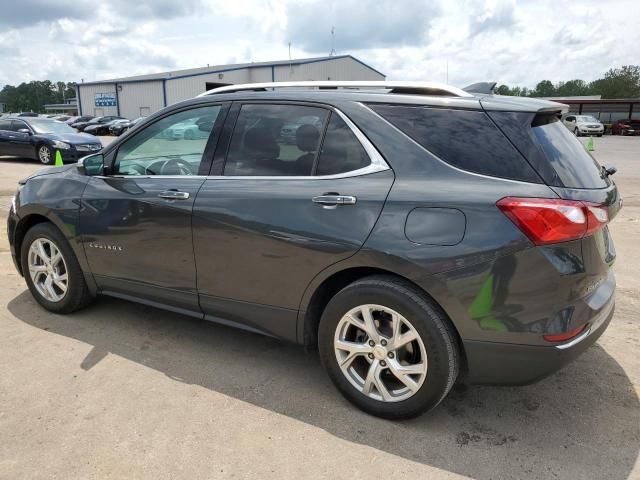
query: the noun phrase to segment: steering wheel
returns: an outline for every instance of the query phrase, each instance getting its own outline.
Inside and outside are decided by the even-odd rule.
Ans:
[[[186,161],[180,158],[172,158],[163,164],[160,170],[161,175],[192,175],[193,173],[191,165]],[[180,172],[175,174],[175,171]]]
[[[131,172],[135,172],[136,175],[148,175],[147,170],[144,166],[137,164],[131,164],[127,167]]]

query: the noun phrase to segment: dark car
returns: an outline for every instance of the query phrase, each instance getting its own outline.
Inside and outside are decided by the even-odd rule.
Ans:
[[[73,116],[68,119],[64,122],[69,125],[73,126],[73,124],[81,122],[87,122],[96,117],[92,116]]]
[[[640,119],[621,119],[613,123],[612,128],[612,135],[640,135]]]
[[[78,121],[70,125],[77,130],[82,133],[86,127],[98,124],[106,124],[114,120],[121,119],[123,117],[115,116],[98,116],[100,117],[95,117],[90,120],[86,121]]]
[[[13,258],[36,301],[53,313],[70,313],[88,304],[96,294],[114,296],[296,342],[319,350],[321,361],[338,389],[362,410],[387,418],[408,418],[435,407],[445,397],[456,380],[489,384],[528,384],[553,373],[592,345],[607,327],[613,314],[615,282],[611,267],[616,256],[608,226],[623,204],[611,175],[615,169],[601,167],[559,120],[566,106],[544,100],[474,93],[438,84],[395,82],[349,82],[302,82],[227,86],[163,109],[128,134],[73,166],[40,171],[21,183],[8,216],[8,234]],[[182,124],[196,125],[206,138],[173,138],[165,131]],[[298,125],[293,146],[282,132],[283,125]]]
[[[125,123],[130,121],[126,119],[116,119],[110,121],[106,123],[100,123],[90,124],[85,127],[84,130],[85,133],[98,136],[104,136],[110,134],[110,128],[115,125],[119,123]]]
[[[109,129],[109,133],[114,136],[120,136],[126,131],[132,128],[146,118],[146,116],[142,116],[135,119],[123,122],[113,123],[115,124],[110,125]]]
[[[53,165],[55,161],[55,151],[60,151],[63,162],[73,162],[84,156],[99,151],[102,147],[101,142],[88,134],[79,134],[65,123],[46,118],[10,118],[0,119],[0,156],[12,156],[35,159],[46,165]]]

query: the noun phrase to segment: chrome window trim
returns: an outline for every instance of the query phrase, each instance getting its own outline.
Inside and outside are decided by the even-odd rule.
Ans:
[[[128,175],[95,176],[99,178],[160,179],[160,178],[177,179],[197,178],[202,179],[231,179],[236,180],[241,179],[245,180],[249,179],[268,180],[328,180],[355,177],[383,171],[390,170],[389,166],[382,156],[375,147],[356,125],[342,112],[338,109],[332,107],[327,110],[337,113],[347,125],[365,150],[370,159],[370,164],[365,167],[347,172],[332,175],[284,176],[261,176],[239,175]]]

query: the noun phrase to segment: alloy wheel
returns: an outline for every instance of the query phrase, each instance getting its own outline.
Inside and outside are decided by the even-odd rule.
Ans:
[[[341,318],[336,328],[334,339],[334,349],[337,362],[343,374],[354,387],[369,398],[384,402],[396,402],[408,399],[418,391],[426,378],[427,368],[427,356],[425,346],[418,332],[409,321],[393,309],[379,305],[365,304],[352,309]]]
[[[38,293],[49,302],[60,302],[66,294],[68,289],[68,273],[66,264],[62,253],[56,244],[52,241],[46,238],[39,238],[34,240],[29,249],[28,256],[28,268],[31,279]]]
[[[41,163],[46,164],[50,163],[51,159],[51,152],[49,148],[45,145],[42,145],[38,150],[38,156]]]

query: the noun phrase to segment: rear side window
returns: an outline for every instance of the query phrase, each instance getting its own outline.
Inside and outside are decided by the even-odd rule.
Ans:
[[[497,177],[537,183],[542,182],[529,164],[487,116],[484,112],[474,111],[388,105],[369,105],[373,110],[425,148],[442,160],[461,169],[476,173]]]
[[[311,176],[320,145],[322,133],[328,112],[321,108],[293,105],[282,105],[248,104],[242,106],[233,133],[223,174],[230,176]]]
[[[556,172],[557,178],[561,184],[556,186],[587,189],[604,188],[609,185],[603,177],[601,167],[597,162],[585,149],[581,143],[562,123],[555,115],[538,115],[532,123],[532,132],[543,153]]]
[[[365,167],[370,164],[370,160],[364,148],[351,130],[338,114],[332,113],[327,129],[319,158],[316,175],[333,175],[357,170]]]
[[[10,131],[12,130],[11,125],[12,125],[10,120],[0,120],[0,130]]]

